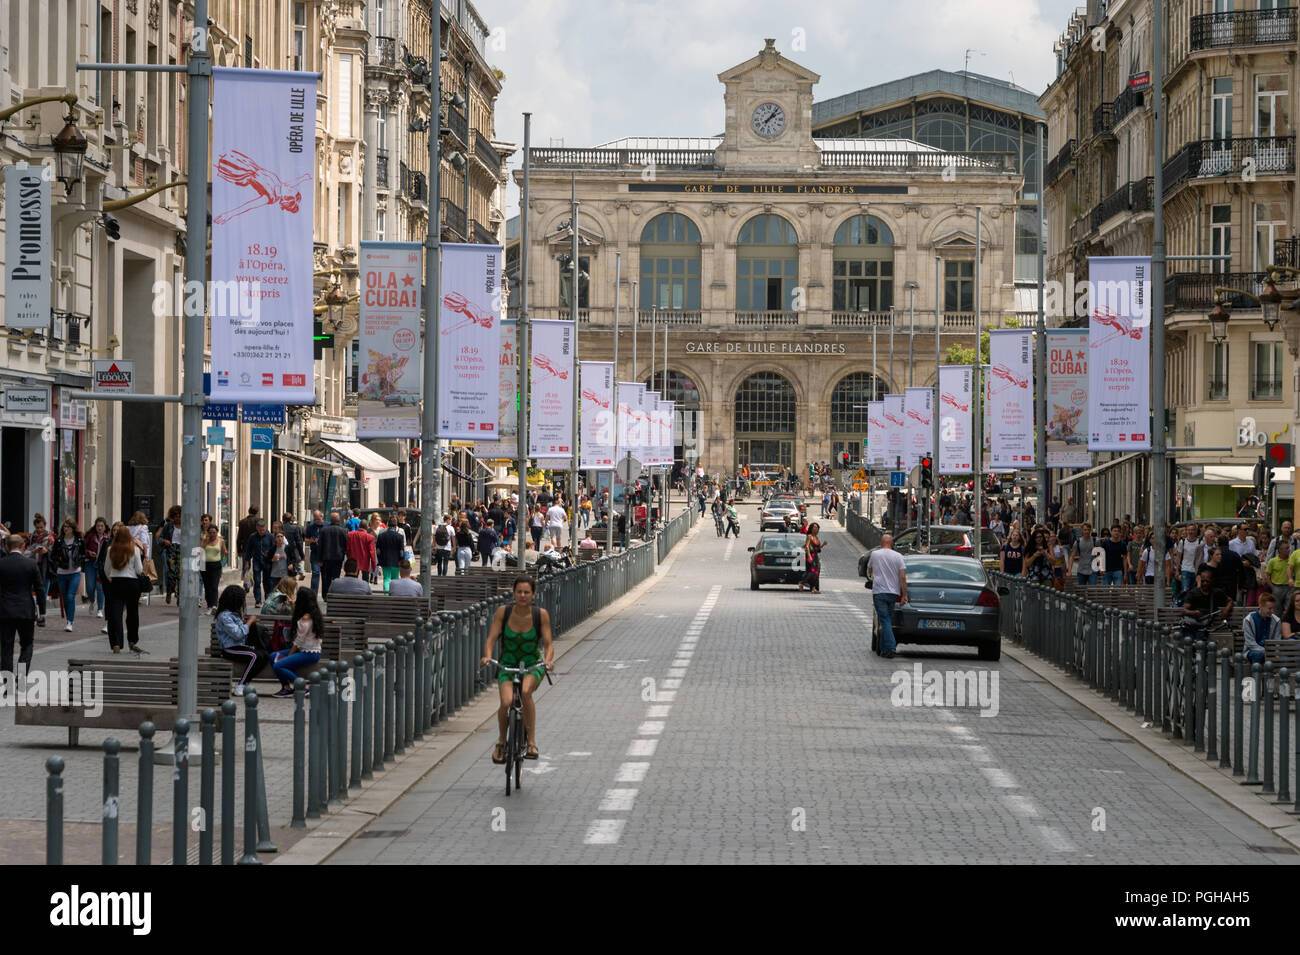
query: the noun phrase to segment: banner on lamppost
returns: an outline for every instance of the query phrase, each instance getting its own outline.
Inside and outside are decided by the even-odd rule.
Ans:
[[[1089,330],[1088,383],[1088,451],[1134,451],[1150,449],[1150,274],[1150,257],[1089,257],[1091,316]]]
[[[1033,347],[1031,331],[1017,329],[995,329],[990,331],[990,362],[987,412],[990,419],[991,468],[1027,469],[1034,467],[1035,439],[1033,402],[1034,390]]]
[[[1088,422],[1088,354],[1087,341],[1089,329],[1050,329],[1045,333],[1048,363],[1046,403],[1046,467],[1086,468],[1091,466],[1091,453],[1087,450]]]
[[[607,470],[614,468],[615,409],[614,404],[614,366],[612,362],[583,361],[580,365],[581,404],[580,409],[581,440],[580,445],[580,466],[584,469]]]
[[[10,329],[49,329],[51,321],[51,183],[47,177],[53,167],[38,165],[11,166],[5,168],[5,325]]]
[[[574,349],[574,327],[572,321],[554,320],[531,320],[529,441],[531,458],[556,459],[572,454],[574,437],[572,433],[573,405],[573,376],[576,372]]]
[[[676,461],[676,422],[675,401],[666,401],[661,398],[660,407],[664,422],[664,464],[668,467],[673,467]]]
[[[482,244],[442,243],[441,300],[439,304],[439,337],[437,397],[438,434],[439,438],[496,440],[499,427],[501,336],[500,324],[502,247]]]
[[[919,464],[921,457],[932,454],[933,421],[932,416],[933,391],[929,388],[919,387],[908,387],[905,392],[904,410],[905,422],[903,460],[903,467],[909,469]]]
[[[662,462],[661,423],[659,415],[659,409],[660,397],[658,392],[648,391],[645,393],[644,406],[647,428],[647,454],[644,462],[650,466],[660,466]]]
[[[973,469],[973,444],[972,411],[974,389],[972,366],[965,365],[940,366],[939,375],[940,391],[939,416],[940,446],[937,453],[939,474],[970,475]]]
[[[905,396],[901,394],[885,394],[884,401],[886,467],[892,469],[902,466],[904,456],[905,412]]]
[[[315,405],[313,313],[315,135],[317,75],[313,73],[216,67],[212,71],[212,193],[210,322],[213,397],[225,400]]]
[[[359,374],[357,439],[382,438],[419,439],[422,385],[421,308],[422,246],[412,242],[361,242],[359,263],[361,288],[358,357],[363,370]]]
[[[513,319],[504,319],[501,323],[501,344],[498,387],[500,428],[499,433],[501,438],[516,437],[518,432],[519,396],[519,374],[517,348],[517,321]]]
[[[620,459],[630,455],[640,461],[641,450],[637,445],[637,418],[640,408],[639,392],[643,392],[645,386],[639,383],[629,382],[618,382],[616,392],[618,440],[617,438]]]
[[[886,423],[884,415],[885,405],[883,401],[870,401],[868,405],[868,448],[867,463],[869,467],[885,467],[887,451],[886,446]]]

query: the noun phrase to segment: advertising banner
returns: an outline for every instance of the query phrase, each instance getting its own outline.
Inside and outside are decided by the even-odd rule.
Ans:
[[[886,460],[886,423],[884,414],[885,405],[883,401],[868,402],[868,443],[867,466],[874,468],[884,468]]]
[[[676,418],[674,401],[666,401],[661,398],[660,407],[664,423],[663,448],[664,465],[671,468],[676,462],[675,448],[676,444]]]
[[[499,427],[501,336],[500,324],[502,248],[496,245],[443,243],[440,306],[437,399],[438,436],[442,438],[496,440]]]
[[[498,387],[499,393],[499,417],[500,423],[499,434],[501,438],[517,437],[518,429],[519,397],[518,391],[519,375],[517,347],[517,320],[504,318],[501,322],[501,344]]]
[[[641,449],[638,443],[638,417],[640,413],[640,393],[644,391],[644,384],[629,382],[619,382],[617,388],[617,399],[618,443],[620,460],[630,455],[637,460],[641,460]]]
[[[990,332],[990,369],[988,373],[988,401],[987,412],[990,422],[990,447],[992,468],[1028,469],[1034,467],[1035,434],[1033,399],[1033,347],[1031,331],[1016,329],[995,329]]]
[[[1046,336],[1048,367],[1046,389],[1046,467],[1085,468],[1091,466],[1091,456],[1087,449],[1088,421],[1087,413],[1088,383],[1088,329],[1048,329]]]
[[[939,411],[940,419],[940,447],[937,454],[939,475],[970,475],[973,470],[973,367],[968,365],[949,365],[939,367],[940,397]]]
[[[919,464],[921,457],[932,455],[933,431],[933,421],[932,414],[933,392],[931,388],[917,387],[906,388],[904,405],[905,425],[905,436],[903,458],[903,467],[909,469]]]
[[[11,165],[5,168],[5,325],[10,329],[47,330],[51,322],[51,182],[48,177],[54,168],[47,166]]]
[[[905,396],[901,394],[886,394],[884,398],[885,438],[885,467],[892,470],[902,466],[899,462],[904,457],[905,407]]]
[[[581,394],[580,417],[581,437],[580,446],[580,466],[584,469],[606,470],[614,468],[614,446],[616,411],[614,404],[614,367],[612,362],[582,361],[580,365],[580,380]]]
[[[1088,367],[1088,451],[1134,451],[1150,449],[1150,257],[1089,257],[1091,309]]]
[[[406,242],[361,242],[359,265],[360,282],[358,363],[362,366],[359,375],[357,438],[419,438],[421,433],[420,406],[423,379],[421,305],[423,258],[421,244]]]
[[[312,73],[213,67],[212,146],[211,291],[209,297],[213,394],[218,400],[315,404],[313,314],[315,136],[317,76]]]
[[[531,345],[529,438],[530,457],[548,459],[560,458],[572,454],[574,437],[572,433],[573,405],[573,377],[576,372],[574,357],[574,328],[572,322],[555,320],[531,320]]]

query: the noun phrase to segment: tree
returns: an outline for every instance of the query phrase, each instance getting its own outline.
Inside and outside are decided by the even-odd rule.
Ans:
[[[943,364],[950,365],[975,364],[975,349],[961,344],[955,344],[948,347],[943,360]],[[982,363],[986,365],[989,361],[989,335],[988,331],[982,331],[980,338],[980,351]]]

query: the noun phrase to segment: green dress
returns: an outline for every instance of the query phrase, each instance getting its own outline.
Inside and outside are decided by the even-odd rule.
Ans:
[[[502,667],[529,667],[540,682],[545,674],[540,647],[540,611],[534,608],[533,625],[527,632],[519,633],[511,629],[509,625],[511,610],[507,610],[503,619],[501,662]],[[498,674],[498,684],[512,681],[514,674],[505,672],[503,668]]]

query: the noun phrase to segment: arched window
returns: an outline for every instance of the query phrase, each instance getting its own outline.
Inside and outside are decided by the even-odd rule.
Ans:
[[[841,223],[834,236],[833,291],[832,310],[840,312],[887,312],[893,305],[893,236],[887,225],[871,215],[856,215]]]
[[[643,309],[658,308],[696,311],[700,309],[700,232],[691,220],[679,213],[663,213],[648,222],[641,233],[639,307]]]
[[[868,372],[853,372],[841,379],[832,392],[831,403],[831,431],[833,461],[840,462],[842,453],[849,453],[851,463],[856,463],[861,459],[862,443],[868,435],[868,402],[882,400],[887,390],[886,384]]]
[[[790,383],[778,373],[765,371],[754,374],[745,379],[737,390],[734,401],[734,423],[737,441],[736,465],[775,464],[787,467],[792,466],[794,437],[796,426],[796,394]]]
[[[737,311],[780,311],[793,309],[794,289],[798,283],[798,251],[796,234],[792,225],[779,215],[761,214],[749,220],[742,228],[738,237],[736,295]]]
[[[658,392],[663,399],[674,402],[675,432],[676,441],[675,458],[692,466],[699,458],[699,432],[700,398],[698,390],[692,379],[677,370],[669,369],[665,378],[664,372],[656,372],[645,383],[648,390]]]

